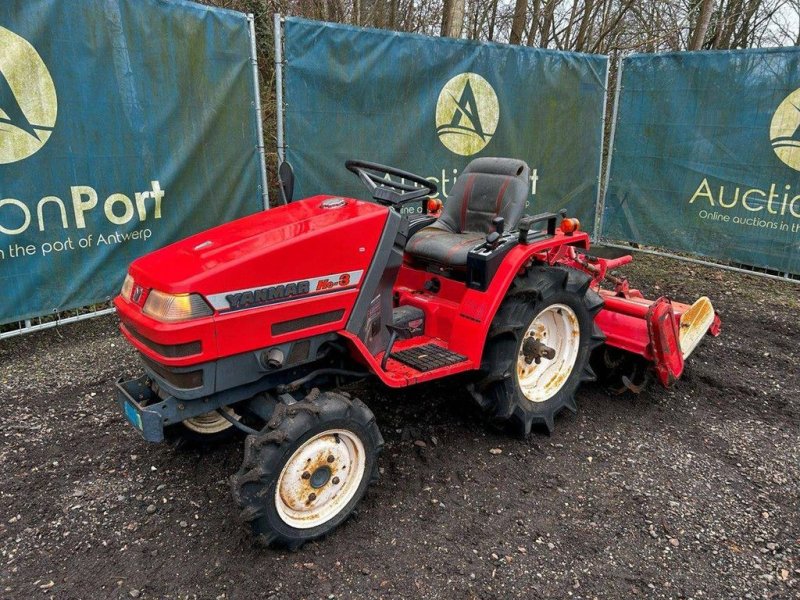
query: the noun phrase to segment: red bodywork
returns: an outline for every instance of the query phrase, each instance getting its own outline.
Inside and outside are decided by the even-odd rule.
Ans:
[[[336,333],[347,341],[355,358],[365,364],[388,386],[400,387],[479,368],[489,326],[515,276],[534,260],[578,268],[592,274],[596,288],[617,263],[587,257],[589,238],[584,232],[566,234],[558,230],[555,235],[530,244],[519,244],[509,251],[485,292],[470,288],[463,282],[438,276],[441,287],[435,294],[424,289],[432,273],[403,264],[394,286],[395,305],[413,305],[425,311],[425,335],[396,342],[394,350],[432,342],[468,358],[464,362],[422,373],[390,358],[385,369],[380,368],[383,352],[373,355],[357,335],[345,329],[391,210],[370,202],[345,199],[346,206],[332,211],[321,206],[329,196],[316,196],[213,228],[147,255],[133,262],[129,272],[139,293],[138,302],[119,296],[114,301],[121,319],[121,329],[128,341],[150,360],[169,367],[184,367],[201,364],[324,333]],[[623,280],[616,280],[614,291],[601,291],[606,303],[596,320],[610,345],[642,356],[653,363],[661,381],[666,384],[679,377],[684,367],[678,339],[681,316],[689,307],[661,298],[653,302],[644,299]],[[177,323],[159,322],[142,313],[142,308],[151,289],[174,294],[198,293],[215,306],[214,315]],[[299,281],[311,281],[312,288],[302,296],[242,310],[224,310],[225,296],[239,291]],[[337,319],[280,334],[275,325],[319,314],[335,314]],[[195,353],[174,358],[162,348],[199,342],[199,349]],[[717,334],[720,325],[716,317],[711,332]]]

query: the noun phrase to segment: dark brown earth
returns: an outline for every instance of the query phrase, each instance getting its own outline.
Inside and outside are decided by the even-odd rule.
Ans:
[[[240,466],[241,442],[201,451],[146,444],[124,421],[112,399],[112,383],[120,374],[137,374],[137,359],[116,332],[113,316],[0,342],[0,595],[4,598],[603,598],[800,598],[800,351],[800,286],[640,255],[628,272],[647,294],[689,299],[704,293],[712,297],[724,320],[723,337],[706,340],[693,357],[683,380],[670,390],[654,387],[639,396],[610,397],[597,385],[579,391],[579,414],[560,416],[553,436],[538,434],[527,440],[513,439],[486,426],[471,405],[467,392],[449,382],[396,393],[366,384],[358,392],[376,414],[387,442],[380,464],[383,476],[362,504],[358,514],[328,538],[293,553],[256,548],[238,521],[226,479]]]

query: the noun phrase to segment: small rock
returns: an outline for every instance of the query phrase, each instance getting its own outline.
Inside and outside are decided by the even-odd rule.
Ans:
[[[658,538],[658,534],[653,530],[652,529],[648,532],[651,538],[656,539]]]
[[[488,451],[493,455],[498,455],[502,454],[502,449],[500,448],[492,448]]]
[[[678,539],[676,538],[671,538],[670,537],[669,542],[673,547],[678,547],[680,543]]]
[[[156,505],[152,504],[151,504],[147,506],[146,509],[147,514],[151,514],[155,513],[157,509]]]
[[[426,442],[422,440],[415,440],[414,443],[415,446],[422,448],[426,448],[427,446]]]
[[[139,598],[141,594],[140,590],[136,589],[131,589],[129,592],[129,596],[131,596],[133,598]]]
[[[181,520],[179,524],[181,528],[185,528],[188,527],[188,523],[184,520]]]

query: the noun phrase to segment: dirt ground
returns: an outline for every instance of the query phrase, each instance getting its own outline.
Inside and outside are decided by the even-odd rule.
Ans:
[[[326,539],[292,553],[260,549],[252,544],[230,499],[227,478],[240,466],[242,441],[211,449],[182,449],[144,443],[122,417],[113,401],[112,385],[117,376],[137,374],[137,359],[117,332],[113,316],[0,342],[0,598],[585,598],[800,598],[800,351],[800,286],[640,255],[627,273],[647,294],[689,299],[707,293],[724,318],[723,337],[706,340],[693,356],[683,380],[670,390],[653,386],[640,395],[612,397],[596,384],[579,390],[579,413],[560,416],[554,434],[515,440],[485,425],[465,390],[450,383],[394,392],[363,384],[358,393],[375,412],[387,444],[380,462],[382,477],[351,520]]]

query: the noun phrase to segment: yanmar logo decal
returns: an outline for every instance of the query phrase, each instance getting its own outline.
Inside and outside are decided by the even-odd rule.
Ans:
[[[0,25],[0,164],[14,163],[32,155],[44,146],[54,129],[57,115],[57,95],[51,75],[37,51],[25,39]]]
[[[355,287],[361,281],[363,270],[334,274],[320,277],[281,283],[263,287],[251,288],[209,295],[208,300],[215,309],[221,311],[241,310],[321,294],[341,291]]]

